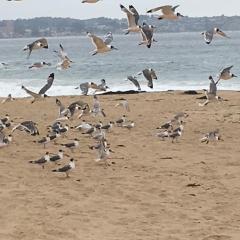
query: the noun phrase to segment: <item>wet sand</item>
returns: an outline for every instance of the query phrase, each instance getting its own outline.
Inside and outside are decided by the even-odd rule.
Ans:
[[[46,126],[54,122],[59,111],[55,103],[55,97],[48,98],[44,101],[31,104],[29,97],[0,105],[0,117],[9,114],[16,123],[26,120],[37,121],[41,136],[31,136],[16,130],[13,141],[9,146],[0,149],[0,202],[0,239],[9,240],[57,240],[101,240],[156,240],[225,240],[240,239],[240,138],[240,93],[229,91],[219,92],[225,101],[213,103],[199,108],[198,103],[205,100],[196,100],[202,95],[185,95],[178,91],[171,92],[99,96],[100,101],[106,113],[106,118],[83,117],[87,121],[94,122],[116,120],[125,114],[123,108],[113,108],[121,97],[128,99],[131,111],[127,113],[128,119],[135,121],[136,127],[131,130],[115,127],[106,135],[112,147],[111,161],[115,163],[109,167],[95,162],[96,153],[87,147],[95,142],[88,137],[75,130],[70,130],[65,137],[57,139],[58,144],[68,142],[75,137],[80,138],[80,148],[73,153],[66,149],[66,153],[77,160],[75,170],[70,173],[70,178],[66,178],[64,174],[50,172],[57,167],[50,163],[43,169],[39,166],[29,164],[28,161],[38,159],[47,151],[55,154],[61,146],[50,143],[45,150],[41,145],[32,142],[47,134]],[[162,141],[155,136],[156,128],[174,116],[178,112],[188,112],[183,135],[176,144],[168,140]],[[219,128],[223,141],[204,143],[199,143],[203,133]],[[91,96],[58,97],[65,105],[80,99],[92,105],[93,100]],[[82,121],[75,118],[67,123],[72,127]],[[60,165],[64,165],[70,160],[67,156]]]

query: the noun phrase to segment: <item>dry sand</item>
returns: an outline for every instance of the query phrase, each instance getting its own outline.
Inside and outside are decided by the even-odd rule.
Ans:
[[[147,94],[99,96],[99,98],[107,115],[106,119],[85,117],[87,121],[101,121],[117,120],[125,112],[120,108],[113,108],[119,98],[123,97],[129,100],[131,110],[127,117],[136,122],[136,127],[131,130],[114,127],[107,137],[114,152],[111,157],[115,164],[107,168],[95,162],[96,153],[87,148],[94,141],[76,131],[69,132],[65,138],[58,139],[58,143],[64,143],[77,136],[80,140],[81,147],[73,154],[69,151],[66,152],[77,159],[75,171],[70,173],[70,178],[65,178],[64,174],[50,172],[55,168],[54,164],[47,165],[45,169],[28,163],[28,161],[37,159],[47,151],[57,152],[59,145],[49,144],[46,149],[33,142],[41,137],[28,136],[25,132],[15,131],[13,143],[7,147],[0,149],[0,213],[0,240],[7,240],[143,240],[226,240],[240,240],[240,99],[240,92],[219,92],[226,101],[210,104],[204,107],[199,107],[197,97],[192,95],[184,95],[180,92],[168,92]],[[55,98],[51,97],[42,102],[30,103],[30,99],[20,99],[0,106],[0,117],[7,113],[17,122],[32,120],[38,122],[41,136],[47,133],[45,126],[53,122],[57,115],[57,108],[55,104]],[[179,142],[172,144],[170,140],[162,141],[154,136],[156,127],[170,119],[174,114],[181,111],[188,113],[184,133]],[[199,141],[203,133],[216,129],[219,128],[224,141],[205,143]],[[92,106],[92,97],[79,97],[59,97],[65,105],[81,98]],[[75,119],[68,123],[73,126],[82,121]],[[62,164],[69,161],[66,157]],[[187,184],[198,185],[192,187]]]

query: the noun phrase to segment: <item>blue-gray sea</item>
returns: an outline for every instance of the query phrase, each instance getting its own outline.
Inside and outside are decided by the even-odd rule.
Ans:
[[[52,88],[48,91],[48,95],[75,95],[80,94],[80,90],[75,89],[80,83],[91,81],[98,83],[102,78],[106,79],[107,84],[112,91],[122,90],[122,91],[135,89],[131,82],[126,81],[127,75],[135,75],[145,68],[154,68],[159,79],[154,82],[154,89],[147,88],[147,83],[141,75],[138,78],[143,90],[150,91],[181,90],[187,90],[208,88],[209,83],[208,76],[212,74],[215,78],[223,67],[234,65],[232,72],[239,77],[232,80],[220,82],[218,89],[227,90],[240,90],[240,32],[226,32],[232,38],[215,37],[211,45],[205,44],[201,34],[198,32],[194,33],[161,33],[155,34],[156,41],[149,50],[144,46],[137,46],[140,39],[139,34],[119,35],[114,35],[114,40],[112,44],[120,50],[112,51],[106,54],[99,54],[93,57],[89,52],[95,48],[87,36],[75,37],[60,37],[48,38],[49,45],[49,49],[34,50],[28,60],[27,53],[22,50],[25,45],[37,39],[4,39],[0,40],[0,62],[8,63],[7,67],[0,66],[0,96],[5,97],[9,92],[15,97],[23,97],[27,95],[21,88],[22,84],[32,90],[37,91],[44,85],[48,76],[51,72],[55,72],[55,80]],[[56,55],[53,51],[58,49],[59,42],[63,45],[68,55],[74,62],[68,70],[57,70],[56,66],[58,59]],[[52,62],[51,66],[38,69],[27,69],[31,64],[40,61]]]

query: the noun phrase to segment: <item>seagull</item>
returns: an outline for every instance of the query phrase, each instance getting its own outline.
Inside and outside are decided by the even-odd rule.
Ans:
[[[31,135],[36,136],[34,135],[39,135],[39,132],[37,127],[35,126],[38,125],[34,122],[30,120],[31,121],[25,121],[15,126],[12,130],[13,133],[17,128],[17,130],[24,131],[30,134]]]
[[[138,89],[138,91],[141,91],[141,88],[139,83],[136,77],[130,76],[128,76],[127,79],[133,83]]]
[[[102,126],[101,129],[108,131],[110,131],[111,128],[112,130],[112,128],[114,124],[114,123],[115,122],[111,121],[107,124]]]
[[[177,140],[182,134],[182,132],[179,128],[178,130],[169,134],[169,138],[172,138],[172,142],[173,144],[174,140],[178,141]]]
[[[95,89],[99,88],[98,87],[97,84],[96,84],[92,82],[84,82],[86,83],[81,83],[80,86],[75,88],[76,89],[80,88],[82,92],[83,95],[87,95],[90,88]]]
[[[29,50],[28,57],[26,58],[29,58],[31,54],[32,51],[38,49],[44,48],[48,49],[48,44],[47,39],[43,38],[42,38],[40,39],[39,39],[25,46],[23,49],[25,51]]]
[[[92,124],[88,123],[84,120],[82,120],[82,123],[74,127],[75,129],[84,130],[88,130],[92,128]]]
[[[209,93],[215,95],[216,97],[217,93],[217,85],[212,76],[209,76],[210,83],[209,88]]]
[[[113,41],[113,37],[112,32],[108,32],[105,36],[104,38],[104,42],[107,46],[108,45]]]
[[[59,117],[69,116],[68,115],[70,114],[70,110],[63,105],[59,99],[56,99],[56,103],[59,108]]]
[[[156,129],[165,129],[166,130],[173,129],[172,120],[169,121],[165,123]]]
[[[217,129],[213,131],[205,134],[203,138],[200,139],[200,140],[203,144],[203,142],[207,142],[205,143],[208,144],[210,140],[211,141],[217,141],[221,140],[221,136],[219,134],[219,130]]]
[[[165,19],[172,20],[176,20],[180,18],[178,17],[184,17],[179,13],[174,14],[177,7],[178,9],[179,5],[175,6],[167,5],[163,6],[162,6],[148,10],[147,13],[151,13],[162,10],[162,15],[161,15],[157,18],[160,20]]]
[[[26,87],[22,86],[22,90],[23,89],[25,90],[27,94],[31,95],[33,98],[32,102],[30,103],[34,103],[37,100],[39,100],[43,98],[47,97],[47,95],[45,93],[49,90],[53,83],[54,79],[54,73],[51,73],[48,78],[47,83],[42,87],[38,93],[33,92],[27,89]]]
[[[210,101],[214,101],[222,99],[220,97],[214,94],[209,92],[205,89],[203,89],[204,92],[207,99],[204,103],[199,103],[199,107],[200,105],[201,107],[207,105]]]
[[[206,44],[210,44],[212,42],[213,38],[214,35],[217,34],[223,37],[229,38],[231,37],[229,37],[222,31],[218,28],[214,28],[212,29],[211,29],[207,31],[201,33],[204,37],[204,39],[206,43]]]
[[[140,26],[138,24],[139,19],[139,15],[137,11],[133,6],[134,5],[129,5],[129,11],[127,8],[120,4],[120,6],[121,10],[127,14],[128,25],[128,29],[126,29],[126,33],[124,34],[128,34],[130,32],[140,32],[141,30]]]
[[[157,80],[157,77],[155,72],[151,67],[150,69],[146,69],[142,70],[143,71],[138,74],[139,75],[143,74],[143,75],[148,82],[148,87],[152,89],[153,87],[153,79]]]
[[[37,160],[29,161],[29,163],[36,164],[40,165],[44,169],[46,163],[50,162],[50,159],[49,152],[46,152],[44,156]]]
[[[57,53],[58,56],[61,60],[57,65],[58,68],[63,70],[64,69],[65,69],[69,68],[71,63],[73,63],[73,61],[69,58],[62,45],[63,44],[59,44],[60,50],[61,51],[56,51],[56,50],[53,52]]]
[[[116,123],[118,127],[122,127],[122,126],[127,120],[126,115],[123,115],[120,119],[116,120]]]
[[[55,163],[60,160],[62,160],[64,155],[64,151],[60,149],[58,152],[58,154],[50,156],[50,160],[51,162],[55,162]]]
[[[12,135],[11,134],[6,137],[4,133],[0,131],[0,148],[3,147],[8,146],[11,141],[12,143]]]
[[[100,91],[105,91],[109,88],[106,84],[106,80],[105,79],[101,79],[101,84],[97,85],[97,89],[95,90]]]
[[[232,66],[225,68],[221,71],[218,77],[218,79],[216,83],[217,85],[218,83],[221,79],[224,80],[228,80],[234,77],[238,77],[230,72],[233,66],[232,64]]]
[[[69,177],[69,172],[75,168],[75,163],[73,158],[71,158],[69,164],[68,164],[61,168],[54,170],[51,171],[54,172],[61,172],[66,173],[66,177]]]
[[[138,44],[140,45],[144,45],[143,44],[147,46],[149,48],[150,48],[153,41],[153,33],[154,27],[151,25],[147,25],[144,21],[143,26],[140,27],[141,31],[140,32],[142,37],[142,41]]]
[[[98,99],[97,95],[94,95],[93,98],[94,98],[93,109],[91,110],[91,114],[92,112],[94,116],[100,115],[101,116],[106,117],[106,115],[104,111],[101,107],[100,105],[100,101]]]
[[[48,134],[46,137],[44,137],[41,139],[37,141],[33,141],[38,143],[40,144],[44,144],[43,145],[45,149],[47,143],[49,143],[51,139],[50,138]]]
[[[79,147],[79,141],[76,137],[74,140],[74,142],[63,144],[61,144],[62,146],[69,149],[73,152],[73,150]]]
[[[123,100],[116,104],[115,107],[122,106],[123,107],[125,111],[130,112],[130,109],[128,101],[125,99],[123,99]]]
[[[135,127],[135,123],[132,121],[128,122],[126,122],[122,124],[122,127],[126,128],[130,130],[131,128]]]
[[[15,100],[15,98],[13,98],[11,94],[8,94],[7,98],[3,100],[2,101],[1,103],[3,104],[7,102],[10,102]]]
[[[156,134],[157,137],[161,138],[161,140],[165,140],[165,138],[168,138],[170,133],[170,131],[166,130],[163,131]]]
[[[51,66],[51,63],[41,62],[37,62],[35,63],[30,66],[29,65],[29,69],[36,68],[41,68],[45,66]]]
[[[88,32],[87,33],[88,37],[90,37],[94,46],[96,47],[96,49],[92,51],[92,55],[96,55],[98,53],[104,53],[108,52],[112,50],[118,50],[118,49],[111,45],[107,45],[102,39],[96,36],[95,35]]]
[[[76,111],[77,110],[83,110],[85,112],[89,112],[89,105],[86,103],[80,100],[75,102],[74,102],[69,105],[68,108],[70,112],[70,116],[72,117]]]
[[[83,0],[82,3],[96,3],[100,1],[101,0]]]

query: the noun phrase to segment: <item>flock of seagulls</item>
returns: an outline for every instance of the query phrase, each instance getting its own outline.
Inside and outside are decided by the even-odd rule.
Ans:
[[[29,160],[29,163],[39,165],[44,169],[47,164],[52,163],[57,164],[63,160],[66,156],[70,158],[69,163],[61,167],[53,169],[52,172],[61,173],[65,173],[69,178],[69,172],[75,168],[75,160],[69,155],[65,154],[63,149],[70,150],[71,154],[80,147],[80,142],[79,138],[72,139],[68,142],[63,142],[64,138],[72,131],[80,132],[85,136],[90,138],[95,142],[88,148],[96,151],[97,158],[94,160],[97,162],[103,162],[107,167],[114,163],[109,160],[110,154],[115,152],[110,148],[110,144],[107,140],[107,135],[111,133],[113,128],[118,127],[130,131],[136,126],[135,122],[131,120],[124,114],[118,119],[103,123],[101,120],[96,124],[84,121],[84,116],[90,116],[94,118],[106,118],[107,114],[103,108],[96,93],[107,91],[108,87],[104,78],[100,83],[89,82],[81,83],[78,88],[81,90],[83,95],[89,95],[90,90],[93,90],[93,102],[92,107],[87,103],[80,100],[72,103],[66,107],[59,99],[56,99],[56,106],[59,110],[55,122],[47,126],[48,134],[39,139],[32,141],[36,144],[42,145],[45,150],[51,142],[60,147],[57,153],[51,153],[47,150],[44,155],[35,160]],[[134,33],[139,33],[141,37],[140,45],[144,45],[149,49],[155,41],[154,32],[156,27],[145,22],[139,23],[140,16],[137,10],[132,4],[128,8],[120,4],[121,11],[126,15],[128,23],[128,28],[124,30],[125,34]],[[38,124],[30,120],[27,120],[20,123],[14,123],[7,114],[6,116],[0,119],[0,148],[7,146],[12,142],[13,135],[16,130],[24,132],[36,138],[41,136],[37,126]],[[182,135],[188,114],[180,112],[171,119],[157,128],[156,136],[162,140],[171,139],[172,143],[177,142]],[[221,100],[221,97],[217,96],[217,85],[220,80],[228,80],[237,76],[231,72],[233,65],[220,71],[218,78],[215,82],[213,77],[209,76],[210,83],[209,90],[205,90],[206,100],[204,103],[198,103],[201,107],[205,106],[210,102],[214,100]],[[119,49],[112,45],[113,39],[113,35],[109,31],[102,39],[89,31],[87,34],[95,48],[90,54],[93,55],[106,53]],[[147,82],[147,86],[152,89],[154,86],[154,80],[158,80],[155,70],[151,68],[145,68],[136,75],[127,75],[127,81],[132,82],[139,92],[142,89],[137,78],[142,75]],[[158,20],[178,20],[184,16],[175,10],[180,6],[165,5],[148,10],[147,13],[159,13]],[[47,83],[37,93],[30,90],[24,86],[21,87],[26,93],[32,97],[31,103],[41,100],[47,97],[46,93],[52,86],[54,82],[54,72],[48,76]],[[62,44],[59,44],[59,50],[54,50],[59,60],[57,67],[62,70],[70,68],[73,62],[69,57]],[[22,49],[28,52],[27,58],[30,58],[33,51],[40,49],[48,49],[48,42],[46,38],[41,38],[27,45]],[[216,34],[226,38],[229,38],[223,31],[215,27],[202,33],[207,44],[210,44]],[[217,129],[213,131],[205,134],[199,141],[207,143],[210,141],[222,139]],[[116,109],[121,107],[126,114],[130,112],[129,104],[127,99],[122,99],[115,105]],[[44,62],[37,62],[28,67],[31,68],[41,68],[45,66],[50,66],[50,63]],[[72,127],[69,122],[74,118],[83,120],[77,125]],[[7,98],[1,102],[4,104],[15,100],[10,93]],[[82,3],[94,4],[101,0],[83,0]],[[4,133],[5,129],[11,129],[11,134],[7,135]],[[63,124],[67,121],[69,124]]]

